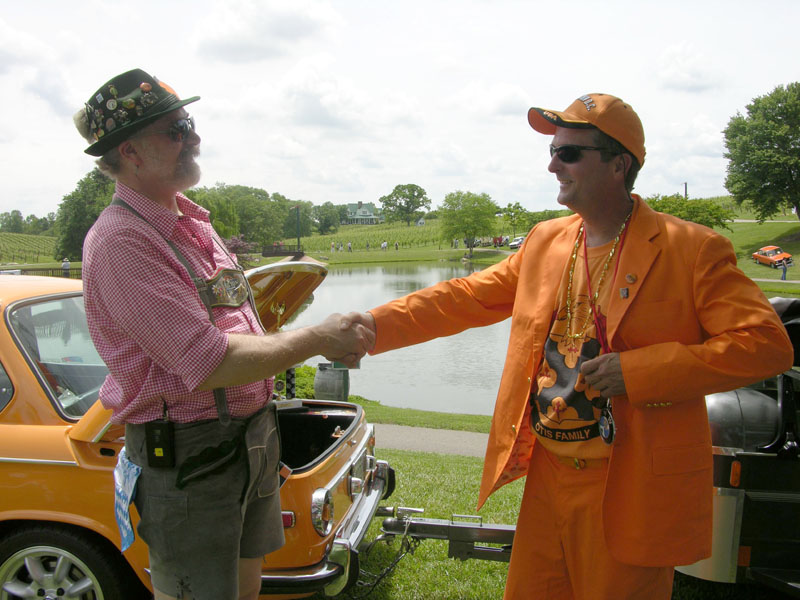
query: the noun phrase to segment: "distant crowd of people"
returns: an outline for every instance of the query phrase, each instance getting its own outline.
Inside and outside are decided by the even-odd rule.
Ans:
[[[353,246],[351,241],[347,241],[346,245],[341,242],[332,241],[330,247],[330,252],[343,252],[346,248],[347,252],[353,252]],[[384,239],[379,246],[382,251],[387,251],[389,247],[389,243]],[[398,251],[400,245],[398,241],[394,241],[394,249]],[[368,240],[365,244],[365,250],[370,251],[370,244]]]

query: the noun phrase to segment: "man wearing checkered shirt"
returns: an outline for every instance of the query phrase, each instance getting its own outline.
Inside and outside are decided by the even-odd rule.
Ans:
[[[105,407],[113,411],[112,422],[126,424],[126,459],[141,470],[133,500],[141,516],[138,532],[149,547],[151,576],[156,598],[256,598],[259,592],[262,556],[283,545],[278,484],[279,443],[274,407],[270,402],[274,375],[317,354],[352,366],[375,340],[371,332],[359,325],[350,328],[335,314],[316,326],[264,336],[241,270],[209,223],[208,212],[180,193],[199,182],[198,156],[200,139],[184,106],[200,98],[179,99],[172,88],[138,68],[114,77],[99,88],[74,118],[78,130],[91,145],[85,152],[98,158],[98,167],[116,181],[115,200],[100,216],[84,242],[83,271],[87,317],[92,338],[110,373],[99,395]],[[223,280],[239,285],[217,285]]]

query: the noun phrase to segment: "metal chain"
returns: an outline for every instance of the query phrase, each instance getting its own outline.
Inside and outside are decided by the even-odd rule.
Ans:
[[[407,519],[406,526],[397,553],[389,565],[376,574],[360,568],[360,578],[356,583],[356,587],[367,588],[364,592],[358,595],[347,595],[352,600],[358,600],[368,597],[376,588],[380,582],[390,574],[407,554],[413,554],[422,541],[418,538],[415,538],[408,535],[408,530],[411,523],[411,519]],[[384,541],[391,543],[395,536],[394,534],[384,535],[382,534],[370,543],[363,552],[363,560],[367,559],[372,549],[377,542]],[[362,577],[367,578],[367,581],[362,581]]]

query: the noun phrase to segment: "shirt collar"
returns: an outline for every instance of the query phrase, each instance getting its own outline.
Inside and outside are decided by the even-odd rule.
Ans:
[[[170,238],[181,217],[173,212],[122,183],[117,180],[115,188],[116,195],[133,208],[164,237]],[[210,223],[209,211],[193,202],[179,191],[176,195],[176,200],[179,210],[187,217]]]

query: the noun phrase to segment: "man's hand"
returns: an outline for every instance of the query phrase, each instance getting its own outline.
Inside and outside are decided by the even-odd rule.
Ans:
[[[373,344],[367,349],[371,351],[374,347],[375,336],[377,332],[374,316],[370,313],[351,312],[345,315],[342,315],[340,322],[340,326],[342,330],[348,329],[351,325],[356,324],[362,325],[371,331],[373,335]]]
[[[332,314],[327,319],[317,326],[318,332],[323,338],[323,347],[321,354],[328,360],[340,362],[351,368],[356,367],[359,361],[375,344],[374,320],[364,318],[360,313],[349,313],[348,315]],[[362,323],[369,324],[371,320],[371,327],[366,326]]]
[[[608,398],[626,394],[626,388],[622,373],[621,364],[619,353],[611,353],[601,355],[596,358],[583,362],[579,370],[588,384],[604,398]]]

